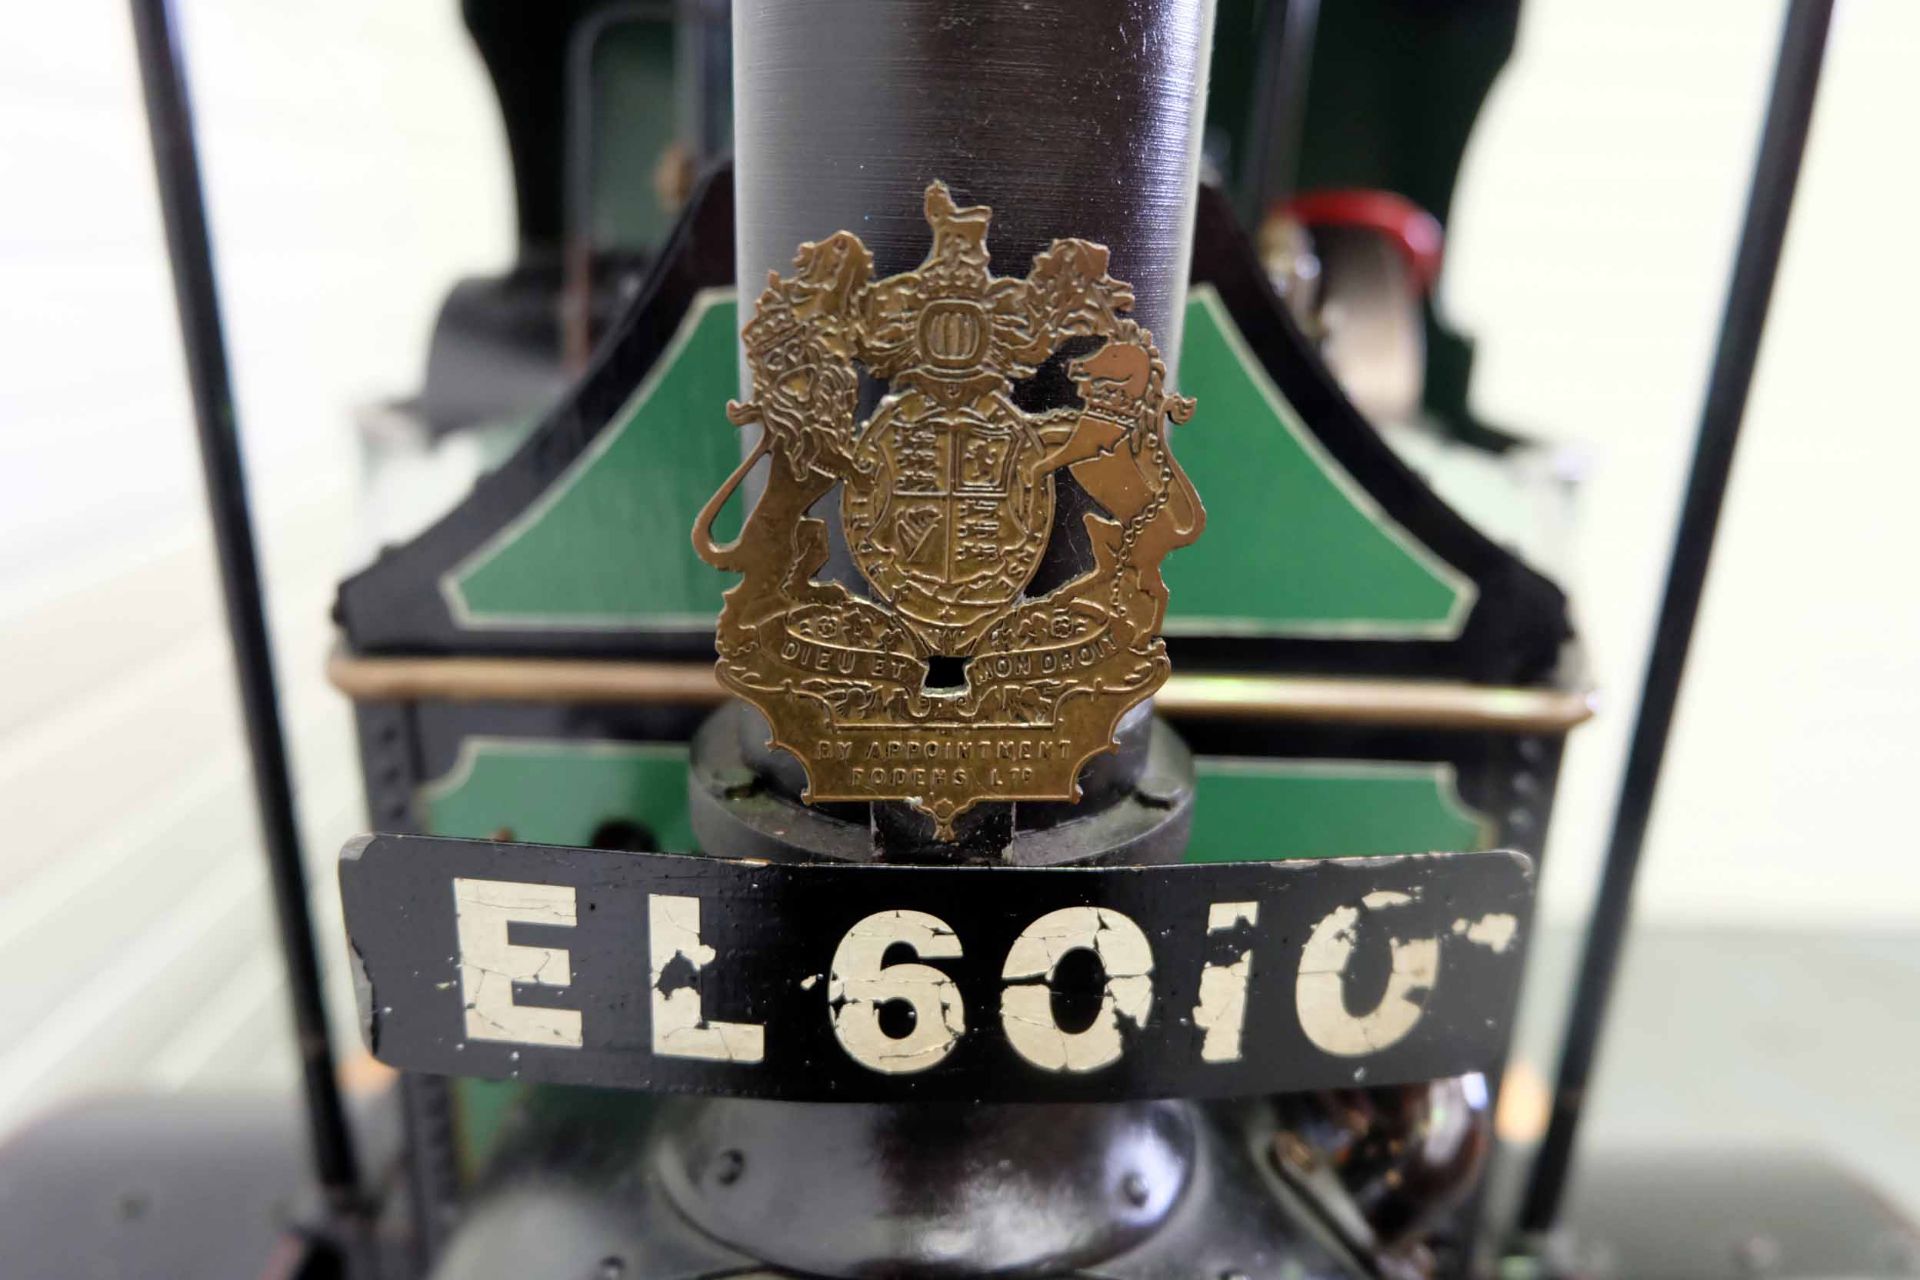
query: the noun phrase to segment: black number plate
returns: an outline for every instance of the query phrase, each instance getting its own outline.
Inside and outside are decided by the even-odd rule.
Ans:
[[[368,1041],[382,1062],[429,1073],[812,1100],[1033,1100],[1236,1095],[1432,1078],[1487,1067],[1505,1051],[1527,930],[1532,868],[1522,854],[1489,852],[1364,859],[1129,868],[1038,869],[768,864],[727,859],[403,836],[355,840],[342,855],[341,877]]]

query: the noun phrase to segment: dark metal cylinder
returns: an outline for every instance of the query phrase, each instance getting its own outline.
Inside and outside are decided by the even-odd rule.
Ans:
[[[1057,238],[1080,237],[1109,246],[1111,275],[1134,286],[1134,319],[1152,332],[1169,368],[1176,370],[1192,233],[1214,0],[740,0],[734,5],[737,268],[744,302],[771,272],[787,273],[798,246],[844,229],[857,233],[873,253],[877,278],[919,267],[932,244],[922,202],[929,181],[944,180],[962,204],[986,204],[994,211],[988,239],[995,274],[1024,277],[1033,257]],[[1070,483],[1057,493],[1053,538],[1034,585],[1042,590],[1092,566],[1081,522],[1092,503]],[[839,534],[837,505],[825,517],[832,551],[821,573],[864,595],[866,590]],[[1141,706],[1122,727],[1122,783],[1144,768],[1148,706]],[[875,815],[876,840],[915,845],[916,816],[881,805]],[[742,746],[759,771],[777,777],[779,768],[752,733]],[[974,811],[972,823],[1007,822],[1004,805]],[[1047,824],[1073,815],[1035,811],[1032,820]],[[1104,801],[1089,789],[1089,810]]]
[[[962,204],[988,204],[995,211],[989,239],[996,274],[1020,276],[1054,238],[1074,236],[1104,243],[1112,250],[1111,273],[1135,287],[1135,318],[1152,331],[1169,367],[1177,369],[1213,20],[1213,0],[735,0],[734,13],[738,280],[748,296],[769,270],[787,271],[799,243],[851,229],[873,250],[877,276],[911,270],[930,246],[921,195],[930,180],[944,180]]]
[[[1213,0],[734,0],[737,273],[746,303],[770,271],[786,274],[799,244],[850,229],[873,251],[877,277],[916,269],[931,247],[922,198],[930,181],[945,180],[958,201],[994,209],[988,240],[995,274],[1020,277],[1054,238],[1081,237],[1108,245],[1111,273],[1135,288],[1135,320],[1152,331],[1170,369],[1176,366],[1192,230]],[[1159,1229],[1193,1175],[1196,1113],[1188,1102],[1092,1105],[1061,1113],[1046,1128],[1022,1107],[824,1106],[703,1099],[678,1107],[679,1140],[661,1153],[680,1209],[714,1235],[757,1258],[822,1275],[1051,1274],[1108,1257]],[[721,713],[696,742],[694,796],[706,839],[736,850],[755,833],[758,808],[768,808],[766,856],[858,857],[868,834],[852,816],[820,813],[792,822],[792,771],[764,750],[757,716]],[[1099,835],[1061,860],[1142,856],[1154,830],[1173,832],[1169,853],[1183,845],[1192,766],[1164,728],[1160,753],[1186,763],[1157,791],[1147,779],[1153,734],[1145,706],[1120,731],[1132,746],[1115,754],[1081,806],[1037,806],[1033,826],[1069,826]],[[767,1166],[773,1201],[707,1198],[700,1178],[709,1148],[727,1161],[729,1185],[744,1167]],[[1084,549],[1060,538],[1090,501],[1078,489],[1058,494],[1054,543],[1072,549],[1052,570],[1065,576],[1089,565]],[[875,845],[915,844],[908,815],[876,804],[870,831]],[[1133,838],[1098,820],[1128,806],[1165,809]],[[859,591],[842,544],[825,569]],[[1017,852],[1012,812],[1000,805],[998,845]],[[804,1211],[816,1200],[846,1219]],[[742,743],[739,764],[730,759],[729,734]]]

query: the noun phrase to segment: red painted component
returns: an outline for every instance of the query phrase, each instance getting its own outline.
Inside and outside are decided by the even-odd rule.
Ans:
[[[1361,227],[1375,230],[1391,238],[1405,256],[1417,287],[1424,293],[1432,287],[1439,274],[1443,253],[1444,234],[1439,220],[1418,205],[1396,193],[1370,189],[1306,191],[1281,203],[1277,210],[1308,227],[1325,226]]]

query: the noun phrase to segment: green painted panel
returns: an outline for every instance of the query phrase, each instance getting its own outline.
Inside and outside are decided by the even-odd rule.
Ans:
[[[462,1180],[470,1186],[477,1181],[495,1150],[508,1121],[536,1087],[514,1080],[499,1081],[474,1078],[456,1078],[451,1082],[454,1090],[457,1131],[457,1156]]]
[[[689,538],[697,513],[740,461],[739,433],[726,419],[723,406],[737,394],[736,308],[730,291],[708,291],[696,299],[676,336],[626,407],[548,493],[449,574],[441,585],[455,618],[472,627],[710,626],[719,613],[726,577],[697,559]],[[724,517],[715,533],[730,536]]]
[[[1473,601],[1474,585],[1395,525],[1314,439],[1253,354],[1213,289],[1196,288],[1189,302],[1179,376],[1180,390],[1200,400],[1193,423],[1176,429],[1175,448],[1208,509],[1208,528],[1197,544],[1173,553],[1164,571],[1172,595],[1167,631],[1234,631],[1257,634],[1333,634],[1395,636],[1449,636],[1457,633]]]
[[[1201,757],[1198,761],[1193,831],[1185,861],[1214,862],[1474,850],[1490,846],[1491,824],[1461,803],[1450,766],[1439,764],[1379,764],[1370,762],[1233,760]]]
[[[469,1186],[478,1181],[509,1128],[523,1133],[546,1134],[565,1128],[591,1124],[604,1139],[624,1134],[637,1142],[658,1104],[661,1095],[577,1086],[531,1085],[520,1082],[459,1078],[453,1081],[457,1097],[460,1171]]]
[[[1245,760],[1202,757],[1197,764],[1198,789],[1189,861],[1368,855],[1485,848],[1490,824],[1460,801],[1450,767],[1443,764]],[[427,829],[435,834],[483,839],[504,828],[523,841],[586,845],[601,824],[617,817],[645,823],[669,850],[695,848],[686,806],[686,749],[672,745],[494,739],[470,740],[459,767],[421,792]]]
[[[1207,536],[1171,557],[1165,572],[1172,594],[1169,632],[1220,630],[1254,634],[1455,635],[1473,601],[1473,585],[1397,527],[1319,446],[1249,351],[1212,289],[1200,288],[1190,300],[1180,379],[1183,390],[1200,398],[1201,413],[1177,435],[1177,448],[1210,510]],[[450,573],[441,585],[455,616],[468,626],[583,627],[707,626],[718,615],[726,577],[697,560],[688,535],[699,508],[738,463],[739,439],[721,409],[737,389],[737,310],[730,291],[708,291],[697,300],[662,359],[612,425],[545,496]]]
[[[677,137],[675,57],[675,27],[666,21],[615,21],[605,26],[592,44],[590,84],[590,235],[595,247],[648,250],[658,249],[672,229],[676,211],[663,207],[654,185],[659,162]]]
[[[470,738],[454,771],[421,790],[420,807],[426,830],[437,835],[485,838],[504,828],[524,841],[586,845],[602,822],[622,818],[646,824],[669,851],[695,848],[687,810],[687,751],[676,745]],[[518,1081],[454,1080],[460,1171],[469,1184],[477,1178],[493,1152],[505,1124],[517,1108],[537,1104],[545,1094],[582,1091],[531,1089]]]
[[[600,824],[616,818],[645,823],[666,850],[691,851],[694,847],[687,802],[687,751],[678,745],[470,738],[454,771],[421,790],[421,809],[430,834],[484,839],[504,828],[525,842],[588,845]]]

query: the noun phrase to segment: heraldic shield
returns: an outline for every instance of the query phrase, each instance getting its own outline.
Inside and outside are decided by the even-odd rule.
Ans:
[[[744,578],[727,592],[716,639],[720,680],[767,716],[775,743],[799,757],[809,773],[808,801],[902,801],[932,816],[940,839],[952,838],[954,818],[981,800],[1078,800],[1077,773],[1090,757],[1113,746],[1118,719],[1162,685],[1170,669],[1159,633],[1167,605],[1162,558],[1200,535],[1205,512],[1168,446],[1169,421],[1187,422],[1195,404],[1166,391],[1166,369],[1149,332],[1128,318],[1133,291],[1107,274],[1108,249],[1082,239],[1055,240],[1023,279],[991,275],[987,242],[990,208],[958,206],[938,181],[924,195],[933,248],[919,269],[875,281],[868,248],[848,231],[800,247],[792,276],[772,275],[743,334],[754,398],[727,406],[732,423],[760,427],[759,440],[699,515],[692,537],[701,557]],[[1094,564],[1043,595],[1030,591],[1054,525],[1057,473],[1064,467],[1097,508],[1084,517]],[[1078,339],[1064,367],[1078,404],[1032,413],[1016,404],[1015,387]],[[830,557],[822,506],[837,486],[845,540],[867,593],[813,577]],[[714,542],[713,521],[761,459],[771,458],[766,484],[733,543]],[[862,423],[862,369],[887,391]],[[961,680],[928,680],[959,665]]]

